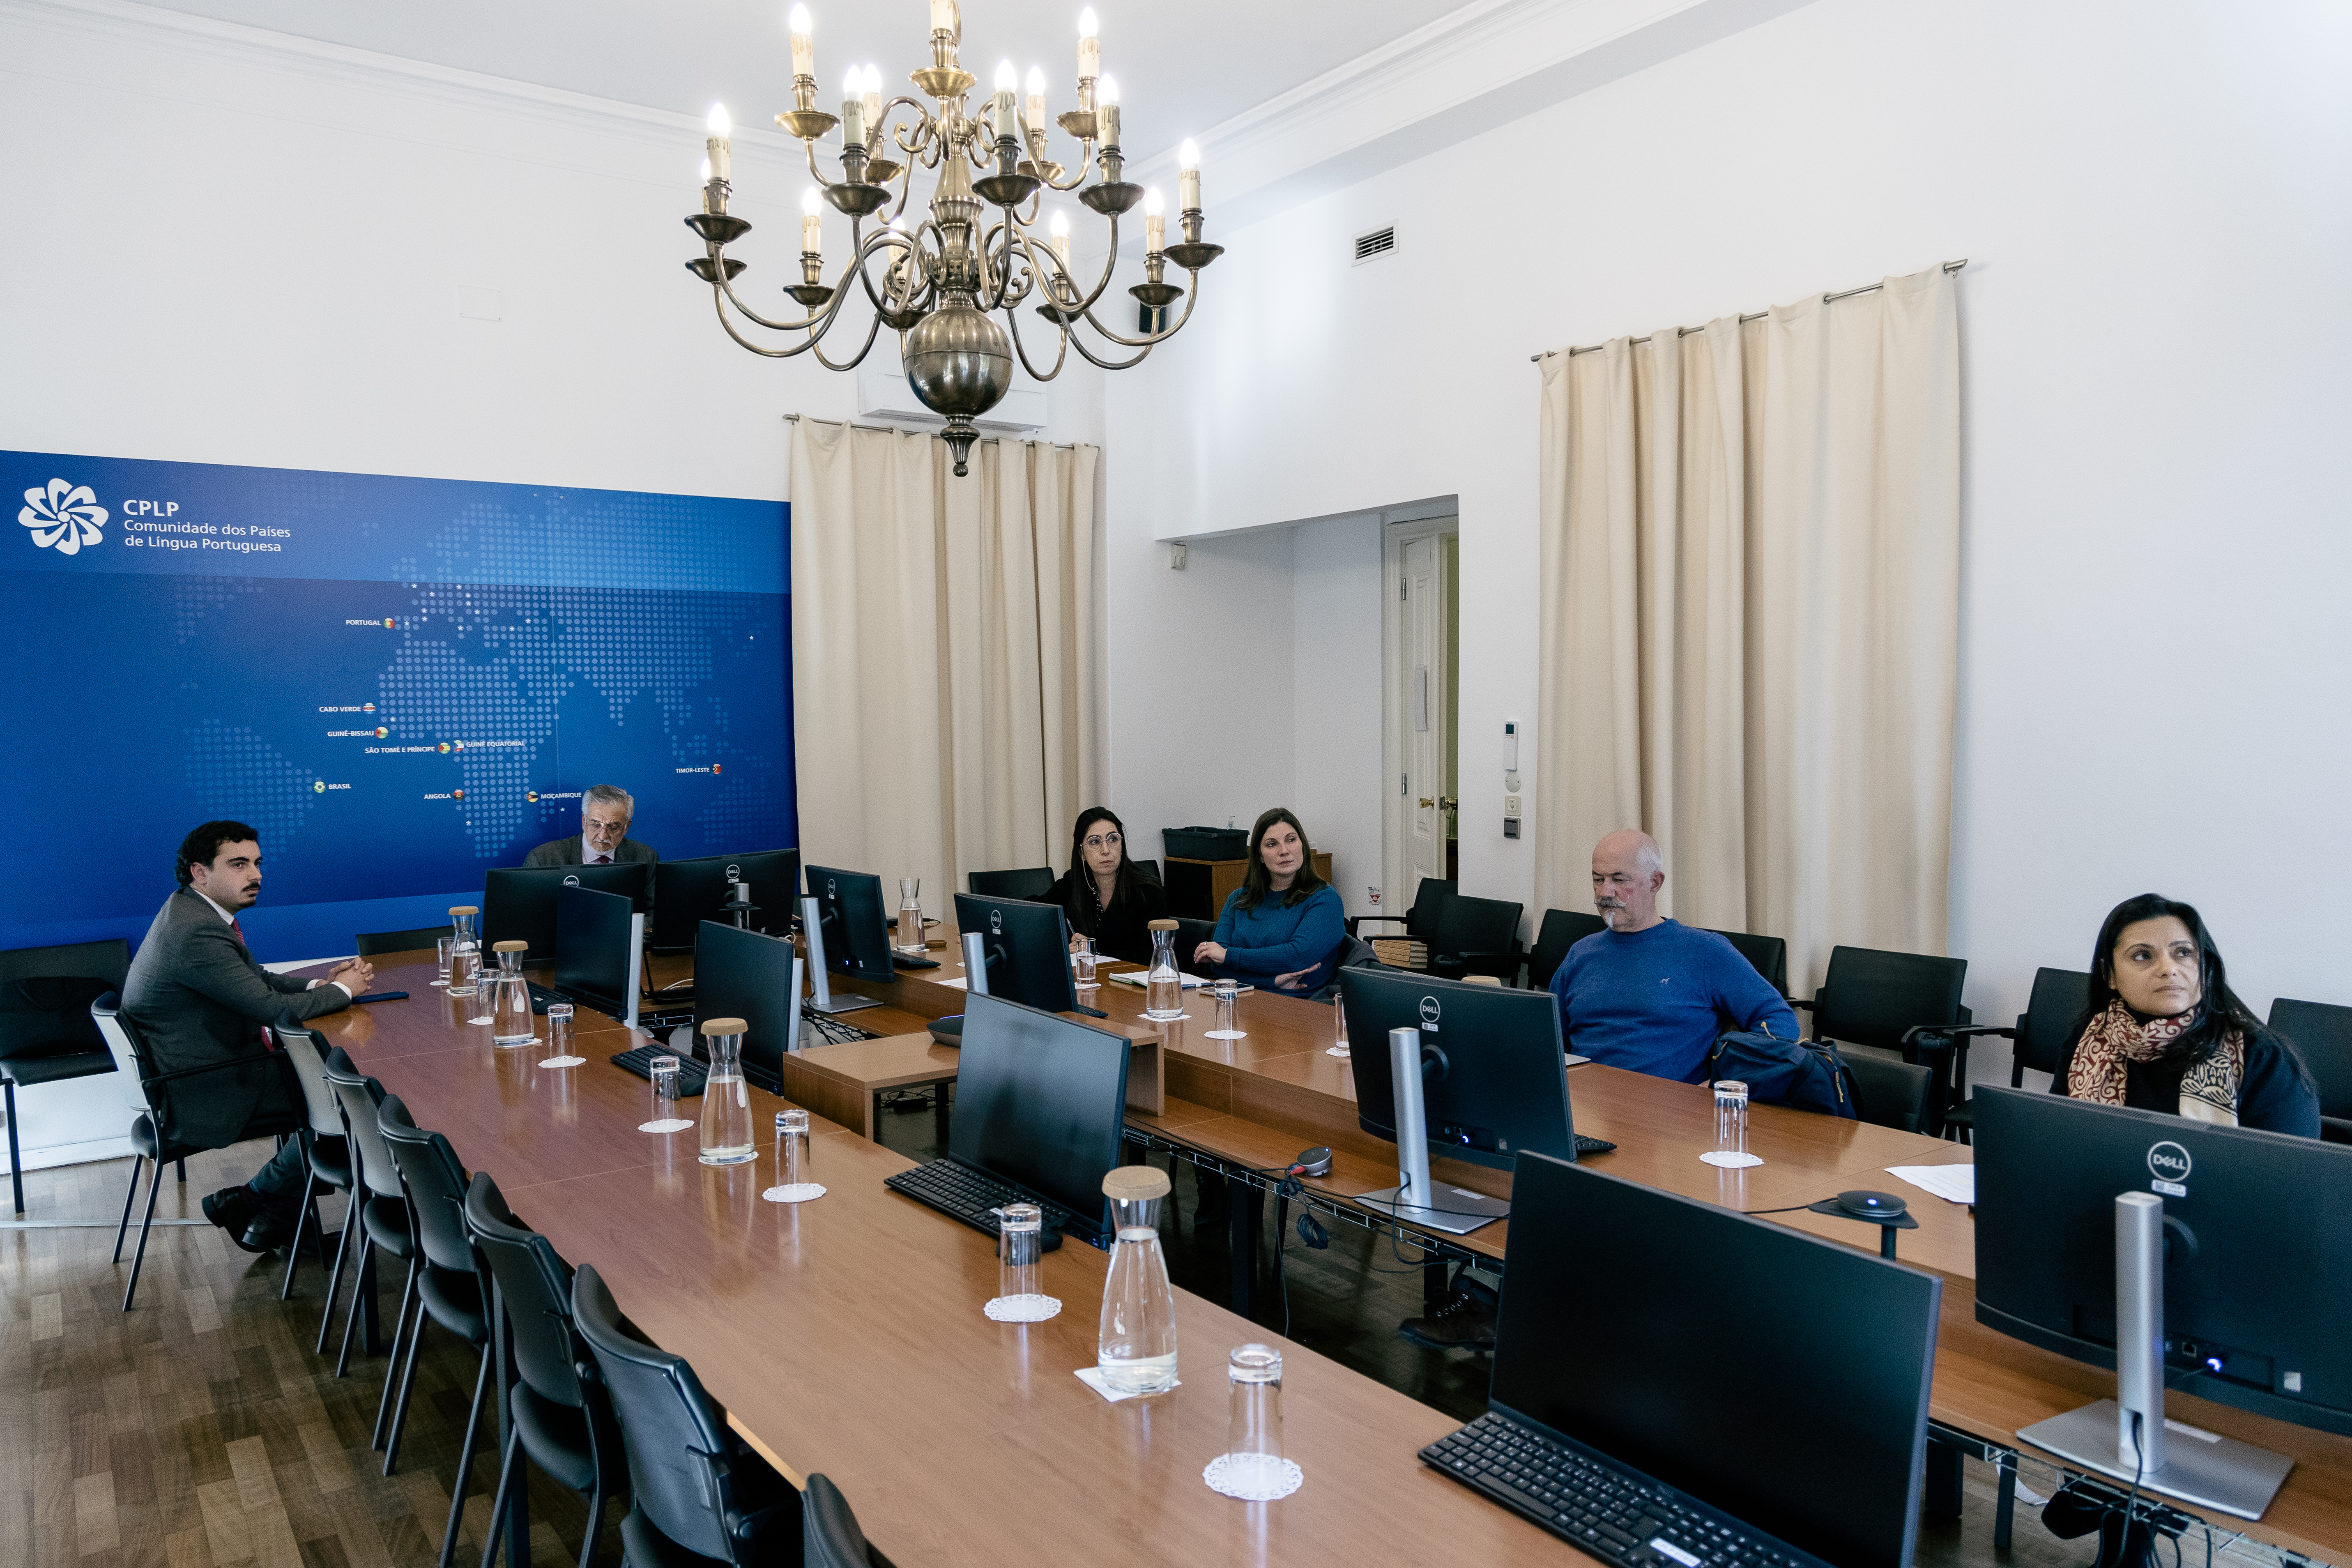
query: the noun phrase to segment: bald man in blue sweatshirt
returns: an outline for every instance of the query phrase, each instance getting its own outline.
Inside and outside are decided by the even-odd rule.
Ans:
[[[1704,1081],[1711,1045],[1726,1030],[1765,1030],[1780,1038],[1798,1039],[1802,1032],[1789,1005],[1724,937],[1659,916],[1655,905],[1665,879],[1661,850],[1648,834],[1625,828],[1604,836],[1594,848],[1591,864],[1595,905],[1610,928],[1574,943],[1550,981],[1571,1052],[1604,1064],[1686,1082]]]

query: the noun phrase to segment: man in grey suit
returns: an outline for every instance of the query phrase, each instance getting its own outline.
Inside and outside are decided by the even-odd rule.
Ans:
[[[158,1131],[174,1142],[215,1148],[298,1129],[305,1121],[305,1100],[288,1063],[275,1052],[266,1026],[286,1014],[303,1020],[343,1009],[374,980],[364,959],[341,965],[328,980],[301,980],[269,973],[253,960],[236,916],[256,901],[262,879],[257,831],[241,822],[215,821],[199,826],[183,841],[174,868],[180,888],[164,901],[131,966],[123,990],[122,1013],[142,1034],[158,1073],[232,1063],[174,1081],[173,1122]],[[310,1177],[299,1142],[288,1143],[247,1185],[222,1189],[204,1201],[205,1215],[247,1251],[289,1244]]]
[[[530,852],[523,864],[529,868],[572,865],[623,864],[657,861],[657,854],[646,846],[625,837],[634,816],[634,799],[628,793],[612,784],[594,784],[584,793],[582,812],[583,832],[578,836],[545,842]]]

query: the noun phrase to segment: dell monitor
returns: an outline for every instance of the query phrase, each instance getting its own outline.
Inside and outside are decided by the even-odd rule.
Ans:
[[[1064,1012],[1078,1008],[1069,955],[1070,937],[1065,911],[1059,905],[969,894],[954,894],[955,920],[961,935],[980,934],[986,961],[986,988],[990,994],[1049,1012]]]
[[[735,884],[745,884],[756,907],[749,915],[749,930],[782,934],[789,931],[800,879],[799,852],[793,848],[656,862],[653,875],[652,947],[656,954],[694,952],[699,925],[707,920],[735,926],[733,912],[725,908],[732,900]]]
[[[1120,1163],[1130,1047],[1123,1037],[992,995],[980,994],[966,1003],[949,1156],[1015,1183],[1070,1211],[1073,1231],[1097,1243],[1108,1234],[1103,1180]]]
[[[1395,1142],[1397,1118],[1387,1042],[1391,1030],[1408,1026],[1421,1030],[1427,1145],[1436,1153],[1496,1169],[1511,1170],[1519,1154],[1530,1151],[1573,1162],[1575,1142],[1559,1006],[1549,993],[1475,985],[1405,972],[1365,968],[1347,971],[1342,987],[1360,1125],[1365,1131]]]
[[[644,920],[625,895],[562,885],[556,889],[554,990],[576,1003],[598,1009],[635,1027],[641,984]]]
[[[2157,1194],[2163,1205],[2163,1375],[2167,1387],[2309,1427],[2352,1435],[2352,1338],[2345,1316],[2352,1288],[2352,1147],[2009,1088],[1978,1086],[1975,1110],[1977,1319],[2039,1347],[2104,1368],[2116,1366],[2116,1198],[2126,1193]]]
[[[557,900],[559,888],[576,887],[627,897],[637,910],[644,908],[649,883],[647,862],[608,865],[494,868],[486,873],[480,935],[485,949],[498,941],[520,940],[528,943],[525,963],[546,963],[557,959]]]
[[[1538,1433],[1636,1471],[1833,1568],[1906,1568],[1916,1545],[1941,1284],[1937,1276],[1774,1224],[1531,1152],[1518,1161],[1490,1389],[1490,1410]]]
[[[798,1012],[796,955],[791,942],[711,921],[701,924],[694,946],[695,1041],[700,1041],[700,1025],[713,1017],[740,1017],[746,1025],[740,1049],[748,1077],[766,1089],[779,1085],[782,1057],[795,1047]]]
[[[825,967],[833,973],[862,980],[887,983],[894,979],[890,930],[878,876],[811,865],[805,868],[807,894],[817,901]]]

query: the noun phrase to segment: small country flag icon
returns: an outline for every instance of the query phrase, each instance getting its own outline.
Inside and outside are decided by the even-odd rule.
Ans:
[[[535,803],[540,799],[538,791],[530,790],[527,792],[527,802]]]
[[[323,794],[326,790],[326,783],[322,780],[314,780],[312,787],[315,794]]]
[[[445,742],[438,744],[436,750],[441,754],[448,754],[451,751],[451,746],[449,742]]]
[[[362,705],[362,710],[366,712],[373,713],[377,710],[377,706],[371,702]]]
[[[712,773],[717,774],[723,773],[723,767],[719,764],[714,763],[712,767]]]
[[[458,742],[455,743],[455,751],[461,752],[466,749],[466,743],[462,742]]]
[[[373,732],[377,739],[388,737],[388,728],[383,726],[377,726]]]
[[[394,629],[396,626],[395,618],[392,617],[385,617],[383,623],[386,629]]]
[[[453,792],[454,798],[459,800],[464,800],[466,792],[462,789],[457,789]]]

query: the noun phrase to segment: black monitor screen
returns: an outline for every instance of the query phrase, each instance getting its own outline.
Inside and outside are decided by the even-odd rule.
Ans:
[[[1053,1012],[1069,1011],[1077,1005],[1069,956],[1069,933],[1065,910],[1058,905],[968,894],[956,894],[954,904],[959,937],[977,931],[983,939],[989,994]]]
[[[1433,1152],[1496,1168],[1510,1169],[1517,1153],[1529,1150],[1573,1161],[1574,1135],[1559,1007],[1549,993],[1474,985],[1402,972],[1357,969],[1341,979],[1360,1123],[1369,1133],[1395,1141],[1395,1115],[1388,1043],[1391,1029],[1412,1026],[1422,1031],[1428,1141]]]
[[[811,865],[805,870],[808,895],[818,900],[821,938],[828,971],[870,981],[891,981],[896,972],[890,957],[890,931],[878,876]]]
[[[1902,1568],[1913,1560],[1940,1288],[1937,1276],[1771,1223],[1533,1154],[1517,1164],[1491,1387],[1491,1403],[1622,1462],[1840,1568]]]
[[[1119,1036],[989,995],[974,995],[966,1003],[950,1136],[950,1152],[956,1159],[1013,1180],[1071,1211],[1074,1230],[1089,1240],[1104,1234],[1104,1177],[1119,1163],[1130,1044]]]
[[[525,963],[546,963],[557,959],[557,891],[567,885],[625,896],[642,909],[649,883],[647,863],[635,862],[613,865],[494,868],[486,873],[481,929],[484,946],[499,941],[520,940],[529,943]]]
[[[788,1047],[797,1000],[793,988],[793,949],[790,941],[735,929],[732,925],[708,921],[701,926],[694,948],[695,1040],[700,1041],[700,1024],[711,1017],[740,1017],[747,1026],[741,1049],[744,1061],[772,1075],[779,1071],[782,1056]]]
[[[799,854],[795,848],[659,861],[654,868],[651,945],[657,953],[693,952],[701,921],[717,921],[733,926],[733,916],[723,908],[731,899],[731,886],[739,882],[748,885],[755,910],[749,915],[749,930],[781,934],[788,931],[800,883]]]
[[[565,885],[557,889],[555,989],[577,1001],[620,1017],[628,1013],[636,990],[639,959],[634,906],[626,896]]]
[[[2352,1287],[2352,1147],[2018,1089],[1979,1086],[1975,1116],[1977,1315],[1979,1321],[2030,1342],[2098,1366],[2115,1365],[2115,1199],[2125,1192],[2153,1192],[2163,1199],[2166,1236],[2164,1312],[2168,1386],[2322,1430],[2352,1434],[2352,1337],[2345,1321]]]

